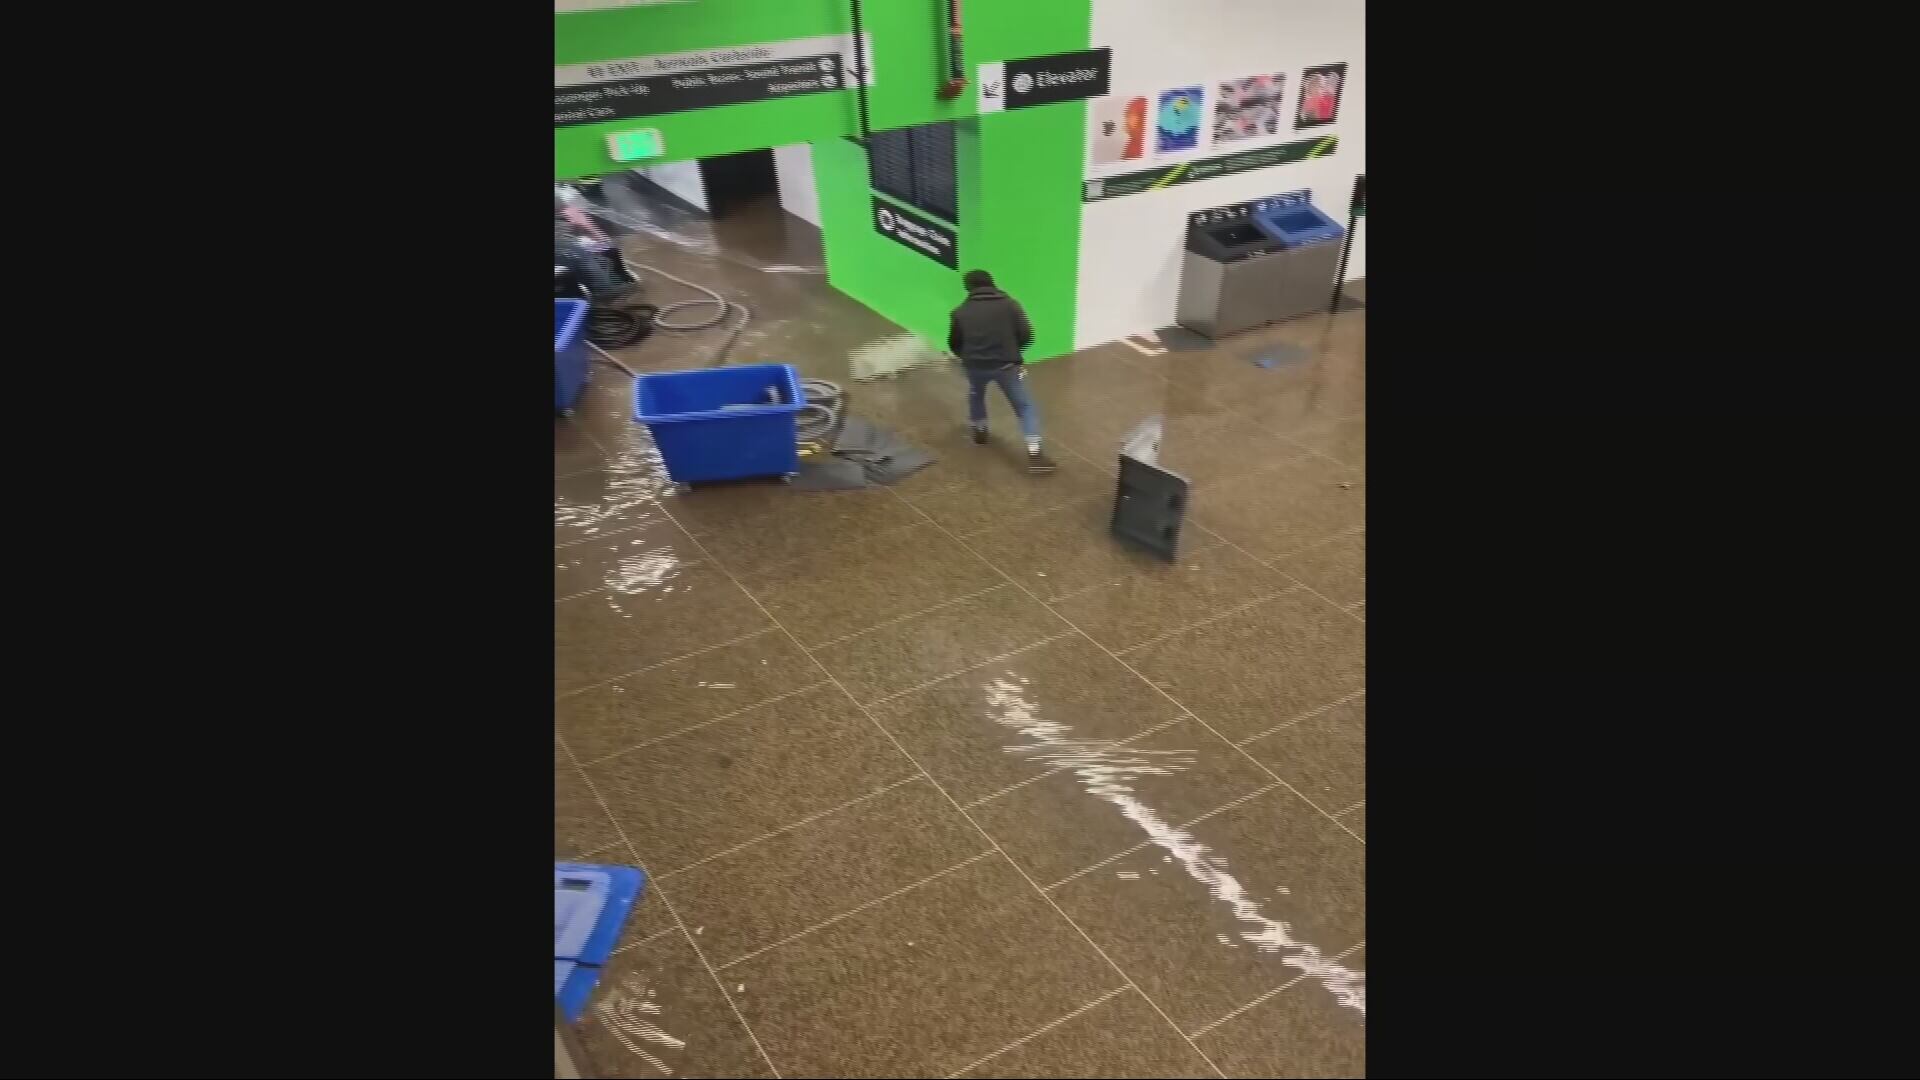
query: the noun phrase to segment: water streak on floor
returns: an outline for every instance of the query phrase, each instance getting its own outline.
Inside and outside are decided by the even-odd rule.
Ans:
[[[1285,952],[1282,962],[1320,981],[1340,1004],[1365,1012],[1365,975],[1326,958],[1317,946],[1292,939],[1286,923],[1267,918],[1220,857],[1138,798],[1131,781],[1146,775],[1166,776],[1187,769],[1193,757],[1190,751],[1134,750],[1112,740],[1071,739],[1068,727],[1039,718],[1039,707],[1024,696],[1024,680],[998,679],[988,686],[987,703],[994,721],[1011,728],[1032,741],[1004,748],[1010,753],[1022,755],[1049,769],[1071,769],[1091,794],[1115,806],[1184,869],[1248,927],[1240,936],[1263,952]],[[1232,941],[1223,934],[1215,936],[1220,943],[1232,947]],[[1139,874],[1122,872],[1118,877],[1136,881]]]

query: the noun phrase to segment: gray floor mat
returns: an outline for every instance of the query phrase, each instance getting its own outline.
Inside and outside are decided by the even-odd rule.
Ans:
[[[865,487],[871,484],[891,484],[937,461],[932,454],[906,441],[894,433],[850,414],[845,419],[832,456],[803,461],[792,485],[799,490],[841,490]]]
[[[867,477],[875,483],[888,484],[895,482],[937,461],[933,455],[893,433],[859,417],[848,415],[835,447],[836,456],[861,462],[865,469]]]
[[[803,461],[792,481],[792,487],[798,490],[818,491],[855,489],[870,486],[866,469],[861,462],[830,455]]]

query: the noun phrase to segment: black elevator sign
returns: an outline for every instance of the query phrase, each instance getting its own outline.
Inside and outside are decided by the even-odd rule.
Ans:
[[[956,237],[947,226],[876,197],[872,199],[875,227],[880,234],[951,269],[957,269]]]
[[[1104,96],[1109,93],[1111,57],[1110,48],[1103,47],[1086,51],[1009,61],[1004,62],[1005,109],[1013,109]]]
[[[841,56],[825,54],[672,73],[649,75],[554,88],[554,127],[560,127],[651,116],[695,109],[846,89]]]

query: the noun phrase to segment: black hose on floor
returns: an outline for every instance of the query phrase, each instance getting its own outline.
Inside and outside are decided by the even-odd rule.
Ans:
[[[637,344],[651,334],[658,308],[648,304],[637,304],[628,307],[596,306],[589,309],[586,331],[588,342],[602,348],[621,348]]]
[[[846,394],[843,388],[827,380],[801,379],[801,385],[805,404],[796,416],[796,437],[803,443],[817,443],[830,450],[843,424]]]

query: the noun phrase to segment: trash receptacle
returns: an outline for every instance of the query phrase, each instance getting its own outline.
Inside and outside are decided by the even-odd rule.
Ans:
[[[798,469],[796,415],[805,403],[796,371],[791,365],[771,364],[643,374],[635,380],[635,419],[649,428],[671,481],[684,484],[794,474]]]
[[[1188,226],[1176,312],[1176,323],[1212,339],[1275,320],[1273,294],[1279,286],[1281,269],[1270,262],[1280,243],[1254,225],[1248,216]]]
[[[1326,309],[1339,264],[1345,233],[1345,228],[1306,201],[1279,204],[1254,216],[1255,225],[1281,247],[1272,259],[1279,267],[1274,318],[1281,319]]]
[[[588,305],[585,300],[556,298],[554,302],[555,338],[554,379],[556,414],[569,415],[588,381],[590,359],[584,331]]]

